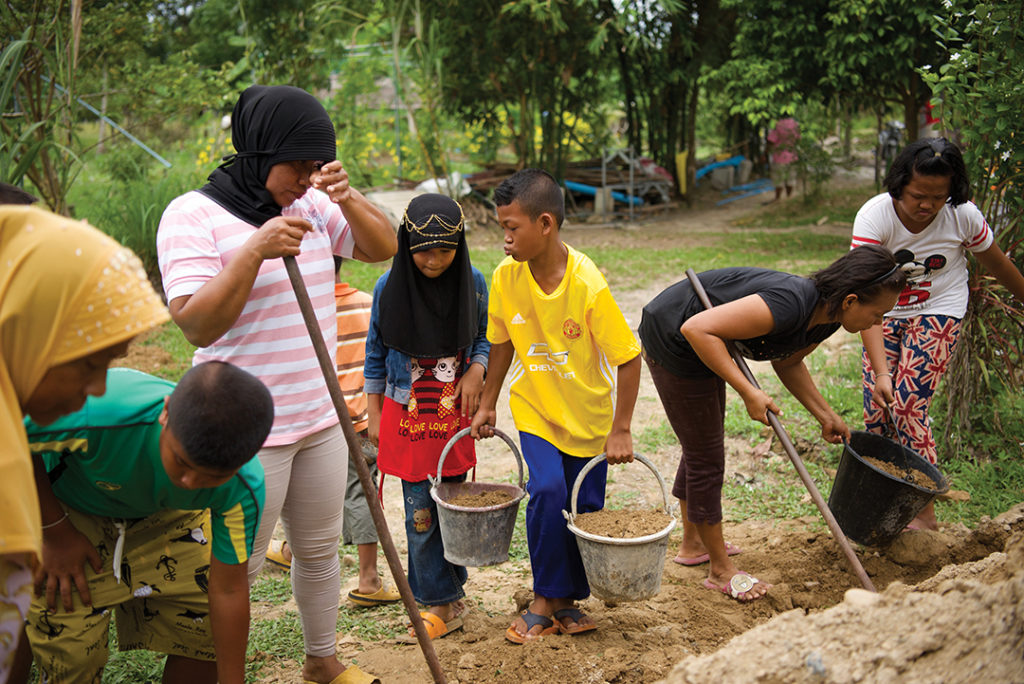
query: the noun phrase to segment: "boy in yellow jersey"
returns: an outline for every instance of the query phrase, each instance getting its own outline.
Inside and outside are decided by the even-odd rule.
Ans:
[[[591,457],[605,452],[608,461],[590,471],[579,491],[578,511],[589,512],[603,508],[607,465],[633,461],[630,425],[640,379],[640,347],[600,272],[589,258],[562,242],[559,230],[565,214],[562,190],[549,174],[539,169],[523,169],[502,183],[494,192],[498,218],[504,230],[506,258],[493,273],[488,309],[488,338],[492,345],[481,405],[472,422],[472,433],[475,438],[492,436],[496,402],[503,380],[511,368],[510,405],[529,472],[526,521],[535,599],[506,631],[506,638],[516,644],[557,632],[576,634],[597,629],[594,621],[575,606],[575,601],[588,597],[590,590],[577,546],[562,517],[576,476]]]

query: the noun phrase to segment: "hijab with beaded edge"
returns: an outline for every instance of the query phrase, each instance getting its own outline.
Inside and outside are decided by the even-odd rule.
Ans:
[[[478,306],[473,273],[465,237],[465,224],[462,210],[458,203],[445,195],[430,193],[412,198],[398,230],[398,249],[381,295],[379,327],[384,345],[402,352],[414,358],[438,358],[454,355],[470,346],[478,333]],[[447,270],[435,278],[429,278],[421,273],[413,261],[412,253],[437,247],[456,249],[455,257]]]
[[[153,288],[137,256],[111,238],[88,225],[32,207],[0,206],[0,425],[0,482],[4,483],[4,495],[0,497],[0,535],[3,551],[40,553],[41,522],[21,405],[27,402],[49,369],[123,342],[170,319],[166,308]]]
[[[209,175],[208,182],[198,190],[235,216],[257,227],[281,214],[281,209],[265,186],[271,167],[278,163],[294,161],[318,161],[326,163],[336,159],[336,144],[334,127],[325,109],[314,96],[299,88],[291,86],[267,86],[253,85],[242,92],[234,108],[232,116],[232,143],[237,152],[225,158],[224,162]]]

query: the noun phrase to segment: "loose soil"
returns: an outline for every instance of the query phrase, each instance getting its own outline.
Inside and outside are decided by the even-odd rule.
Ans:
[[[599,628],[578,636],[554,635],[520,646],[505,641],[503,632],[531,597],[531,574],[527,559],[469,571],[464,628],[433,643],[450,684],[489,683],[501,684],[699,682],[915,682],[1024,681],[1024,503],[970,531],[961,525],[902,533],[887,549],[856,547],[857,556],[881,594],[863,592],[838,546],[818,517],[768,520],[725,519],[725,537],[744,551],[732,559],[739,568],[773,585],[767,597],[744,605],[702,586],[708,566],[684,567],[673,562],[682,534],[678,527],[670,537],[660,592],[649,600],[612,606],[592,597],[579,603]],[[566,242],[582,249],[598,245],[701,245],[707,231],[740,232],[734,220],[759,209],[762,195],[714,208],[717,193],[708,193],[707,207],[669,215],[627,228],[568,226],[562,230]],[[421,650],[390,639],[364,639],[339,631],[338,650],[343,662],[355,662],[388,684],[424,684],[432,681]],[[649,470],[626,465],[609,467],[609,496],[624,492],[632,506],[657,510],[665,501]],[[725,478],[747,481],[762,476],[766,459],[780,459],[764,445],[728,438]],[[478,443],[478,479],[511,482],[506,446],[498,439]],[[399,555],[406,561],[401,487],[390,477],[384,484],[383,505]],[[645,367],[633,422],[634,431],[664,423],[664,415]],[[272,653],[259,652],[252,659],[263,663],[262,682],[301,683],[301,664]],[[614,292],[629,322],[638,325],[641,306],[678,277],[640,289]],[[351,576],[341,591],[343,618],[387,622],[376,609],[356,609],[343,598],[356,584]],[[859,340],[843,333],[832,336],[815,354],[858,354]],[[677,446],[645,454],[667,478],[674,473],[679,455]],[[253,621],[279,617],[296,606],[253,601]],[[500,249],[500,234],[485,222],[472,235],[473,242]],[[515,439],[506,389],[499,400],[498,426]],[[850,226],[823,222],[810,230],[849,236]],[[829,445],[796,444],[805,458]],[[355,547],[345,547],[343,560],[354,575]],[[405,633],[406,618],[389,618],[394,635]],[[755,375],[771,373],[769,366],[751,363]],[[132,365],[147,370],[145,357],[133,356]],[[381,556],[381,573],[392,575]]]
[[[490,490],[471,495],[468,494],[455,496],[446,501],[455,506],[470,508],[484,508],[503,504],[515,498],[511,492],[507,490]]]
[[[580,514],[575,518],[575,526],[581,530],[592,534],[612,538],[621,539],[641,537],[662,532],[670,523],[672,517],[659,510],[639,510],[625,509],[611,510],[606,509]]]
[[[904,481],[922,488],[935,491],[939,489],[934,480],[926,474],[918,470],[912,468],[906,469],[900,468],[893,464],[873,457],[862,456],[861,458],[867,463],[881,470],[897,479]]]

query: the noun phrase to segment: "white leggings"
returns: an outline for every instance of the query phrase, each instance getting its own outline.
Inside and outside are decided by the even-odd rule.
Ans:
[[[335,425],[292,444],[263,448],[258,455],[265,471],[266,492],[264,509],[248,567],[249,585],[253,584],[264,562],[267,548],[279,516],[292,554],[291,581],[302,624],[306,655],[317,657],[335,656],[336,650],[336,631],[340,594],[340,571],[338,554],[348,467],[348,449],[340,425]]]

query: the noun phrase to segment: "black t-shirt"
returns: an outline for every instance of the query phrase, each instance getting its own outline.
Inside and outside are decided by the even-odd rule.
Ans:
[[[760,268],[735,267],[707,271],[698,275],[713,305],[731,302],[752,294],[760,296],[770,309],[774,322],[773,331],[767,335],[745,340],[733,340],[741,356],[754,360],[774,360],[783,358],[827,338],[839,328],[839,322],[807,327],[820,297],[812,280],[795,275]],[[714,373],[704,365],[679,329],[689,317],[705,310],[687,278],[668,287],[644,307],[638,332],[648,357],[675,374],[684,377],[708,377]]]

